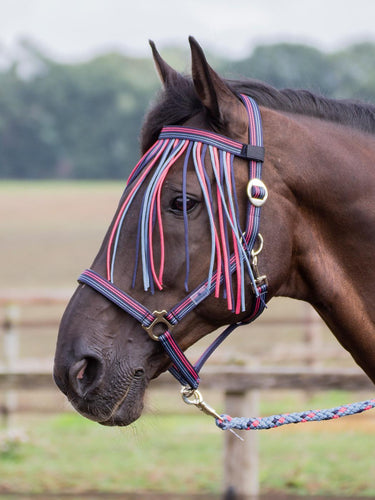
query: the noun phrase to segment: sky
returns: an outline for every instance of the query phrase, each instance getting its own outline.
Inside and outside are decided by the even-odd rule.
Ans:
[[[147,56],[149,52],[148,39],[152,38],[160,49],[169,45],[188,47],[187,37],[192,34],[205,49],[228,57],[239,58],[249,55],[253,47],[259,44],[284,41],[314,45],[321,50],[330,51],[337,50],[354,42],[375,41],[375,0],[358,0],[351,2],[339,0],[122,0],[0,0],[0,56],[13,52],[19,40],[30,39],[50,56],[63,62],[77,62],[89,59],[97,54],[114,50],[137,56]]]

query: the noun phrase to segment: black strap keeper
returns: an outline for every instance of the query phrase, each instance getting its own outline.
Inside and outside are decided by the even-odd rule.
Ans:
[[[265,155],[264,147],[247,144],[244,144],[241,151],[240,156],[240,157],[252,160],[263,162],[264,160],[264,153]]]

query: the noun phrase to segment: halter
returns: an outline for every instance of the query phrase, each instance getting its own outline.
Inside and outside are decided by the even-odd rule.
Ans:
[[[173,362],[169,370],[180,383],[191,391],[197,390],[199,383],[199,372],[206,360],[231,332],[238,326],[251,322],[264,311],[267,286],[266,277],[258,275],[257,256],[263,247],[263,240],[259,232],[260,209],[267,198],[267,188],[261,180],[262,163],[264,158],[261,118],[258,106],[251,97],[240,95],[249,119],[249,144],[244,144],[212,132],[182,126],[167,126],[163,128],[157,141],[141,159],[130,176],[127,184],[128,194],[120,208],[111,232],[107,249],[107,279],[92,270],[85,270],[77,281],[88,285],[136,319],[152,339],[159,342]],[[188,220],[186,208],[186,175],[188,159],[192,158],[209,217],[211,237],[211,260],[207,278],[172,309],[152,312],[114,284],[114,272],[120,233],[130,206],[146,177],[152,176],[144,193],[139,219],[136,258],[134,269],[133,286],[135,281],[139,257],[142,261],[144,288],[154,294],[155,286],[161,291],[164,266],[164,242],[160,203],[161,189],[167,174],[174,164],[185,153],[183,173],[184,180],[183,195],[185,234],[186,268],[185,288],[188,289],[189,264],[188,243]],[[221,289],[230,309],[237,314],[245,311],[245,293],[244,278],[246,272],[249,276],[254,296],[252,308],[246,320],[228,326],[205,351],[195,365],[191,364],[178,345],[172,334],[174,326],[207,297],[212,294],[219,298]],[[233,162],[235,156],[249,161],[249,180],[247,188],[248,202],[246,227],[245,231],[240,230],[238,207],[234,181]],[[204,165],[205,155],[210,157],[216,183],[219,227],[215,223],[212,205],[213,193]],[[159,229],[161,254],[159,272],[157,271],[153,251],[153,229],[157,223]],[[229,233],[234,251],[229,255]],[[233,275],[236,279],[237,285],[235,292],[232,285]]]

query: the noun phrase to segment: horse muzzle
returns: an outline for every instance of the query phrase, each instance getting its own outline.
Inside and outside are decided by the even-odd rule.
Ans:
[[[57,386],[67,397],[72,406],[82,415],[87,418],[103,425],[122,426],[128,425],[138,419],[142,413],[144,393],[148,383],[148,378],[143,367],[139,367],[131,369],[118,363],[106,367],[103,361],[96,356],[91,355],[83,357],[70,365],[69,369],[55,360],[54,379]]]

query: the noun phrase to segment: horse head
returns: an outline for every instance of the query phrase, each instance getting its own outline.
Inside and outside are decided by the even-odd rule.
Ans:
[[[163,92],[146,117],[141,134],[142,158],[132,173],[101,248],[90,269],[81,276],[79,285],[66,309],[60,325],[55,358],[54,377],[57,384],[81,414],[104,425],[128,425],[142,413],[144,392],[150,380],[171,367],[171,360],[159,339],[174,331],[166,340],[176,346],[177,356],[205,335],[223,325],[234,325],[256,317],[265,302],[281,288],[290,265],[293,220],[289,215],[290,207],[277,173],[267,167],[267,155],[263,158],[261,144],[249,144],[250,129],[258,126],[261,136],[260,113],[256,125],[249,123],[249,99],[235,92],[209,65],[200,46],[191,37],[192,78],[181,75],[166,63],[151,42],[155,63],[163,84]],[[249,186],[249,162],[255,173],[263,159],[265,184],[259,180]],[[272,133],[267,116],[271,111],[262,109],[263,127]],[[271,192],[259,221],[260,207],[266,198],[266,184]],[[256,255],[260,249],[259,223],[265,243],[261,255]],[[268,278],[267,299],[265,295],[266,283],[263,274]],[[278,187],[277,193],[271,193],[275,183]]]

